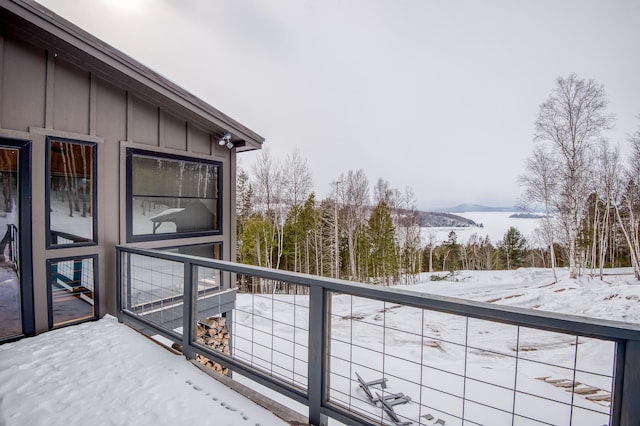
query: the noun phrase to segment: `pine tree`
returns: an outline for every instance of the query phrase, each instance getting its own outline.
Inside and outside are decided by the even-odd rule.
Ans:
[[[236,186],[236,225],[237,247],[237,253],[240,253],[242,245],[242,239],[245,227],[252,212],[252,205],[253,191],[248,174],[244,170],[240,169],[237,179]]]
[[[380,201],[373,210],[369,219],[369,234],[371,245],[370,263],[372,271],[371,276],[375,279],[383,280],[388,285],[392,282],[397,281],[398,270],[396,254],[395,229],[390,210],[385,201]]]
[[[448,235],[448,239],[442,245],[442,270],[448,270],[453,274],[459,267],[459,257],[458,253],[459,249],[459,246],[457,242],[457,234],[452,230]]]
[[[315,196],[312,192],[305,202],[301,210],[299,217],[300,226],[303,231],[301,254],[301,270],[307,273],[320,274],[319,261],[318,257],[320,236],[321,231],[320,226],[320,215],[315,206]]]
[[[518,229],[514,227],[510,227],[499,244],[499,250],[501,258],[507,269],[515,268],[523,266],[527,255],[526,240]]]

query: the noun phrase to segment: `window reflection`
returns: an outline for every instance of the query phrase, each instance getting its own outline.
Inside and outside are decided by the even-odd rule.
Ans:
[[[0,199],[0,261],[2,265],[0,269],[0,340],[7,337],[20,335],[23,331],[22,326],[21,295],[19,279],[20,275],[19,248],[19,226],[18,171],[18,150],[1,146],[0,151],[0,185],[2,192]]]
[[[83,243],[89,243],[94,241],[94,202],[95,198],[94,189],[94,166],[95,144],[82,143],[56,140],[49,140],[49,245],[65,245]]]
[[[94,295],[94,257],[49,261],[49,274],[52,327],[55,327],[83,320],[96,318]]]
[[[159,157],[134,153],[131,158],[131,192],[130,221],[133,236],[142,235],[185,233],[200,233],[219,231],[218,207],[219,193],[219,165],[215,162]]]

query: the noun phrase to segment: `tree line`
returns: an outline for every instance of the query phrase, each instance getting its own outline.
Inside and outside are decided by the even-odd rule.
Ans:
[[[250,173],[240,168],[237,181],[237,260],[248,264],[370,283],[388,285],[417,282],[419,272],[441,271],[509,269],[524,266],[542,266],[547,254],[541,249],[530,249],[526,240],[516,228],[510,228],[501,241],[493,242],[486,236],[472,235],[466,243],[459,243],[453,230],[445,241],[438,241],[435,233],[421,234],[420,218],[412,188],[406,188],[402,191],[391,187],[388,181],[380,177],[372,188],[363,170],[351,170],[338,176],[332,186],[332,193],[319,202],[312,191],[313,179],[304,158],[296,150],[283,161],[271,156],[266,148],[259,155]]]
[[[400,191],[391,187],[388,181],[380,178],[371,190],[367,176],[362,170],[351,170],[338,176],[332,186],[332,194],[319,202],[312,191],[313,179],[305,161],[296,150],[283,161],[273,158],[268,150],[262,150],[252,168],[252,174],[240,169],[237,180],[237,257],[240,262],[262,266],[337,278],[343,278],[364,282],[389,285],[404,282],[415,282],[422,267],[422,247],[420,235],[420,221],[413,192],[410,188]]]
[[[631,265],[638,277],[640,269],[640,128],[628,137],[632,153],[624,165],[618,148],[612,148],[604,133],[613,126],[613,116],[606,111],[608,103],[603,86],[592,80],[583,80],[573,74],[566,78],[558,78],[551,94],[540,106],[535,125],[534,148],[519,179],[523,189],[522,205],[526,208],[534,206],[545,210],[541,225],[528,242],[516,228],[507,229],[502,240],[494,242],[475,233],[464,243],[459,243],[453,230],[445,241],[438,241],[434,232],[421,235],[420,218],[416,208],[417,201],[411,188],[400,191],[380,177],[372,187],[363,170],[350,170],[334,179],[331,194],[319,201],[312,192],[313,178],[305,160],[297,150],[282,160],[272,157],[267,149],[261,152],[249,172],[239,169],[237,180],[237,257],[240,262],[273,268],[384,285],[416,282],[419,272],[438,271],[509,269],[527,266],[556,268],[567,267],[574,278],[585,271],[602,276],[604,267]]]

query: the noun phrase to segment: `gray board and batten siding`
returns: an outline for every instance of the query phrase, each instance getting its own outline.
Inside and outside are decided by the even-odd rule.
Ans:
[[[28,165],[31,179],[30,200],[21,200],[21,208],[31,208],[31,239],[21,242],[22,249],[28,251],[21,267],[31,269],[32,283],[22,283],[33,288],[33,301],[23,301],[29,306],[23,313],[34,316],[35,330],[27,330],[27,334],[44,332],[50,328],[48,282],[51,272],[46,266],[53,260],[80,257],[97,259],[93,267],[97,304],[95,311],[97,317],[116,312],[115,278],[116,269],[115,246],[130,243],[127,239],[127,153],[133,150],[214,163],[219,173],[219,232],[163,240],[162,237],[135,243],[139,247],[155,248],[217,243],[221,248],[221,258],[235,260],[235,193],[236,152],[260,149],[264,141],[262,137],[163,77],[33,1],[0,0],[0,141],[25,141],[29,142],[31,159]],[[95,197],[92,214],[97,219],[91,243],[51,245],[51,236],[47,237],[49,187],[47,143],[51,138],[91,145],[96,151],[92,193]],[[218,141],[225,132],[231,133],[235,149],[219,146]]]

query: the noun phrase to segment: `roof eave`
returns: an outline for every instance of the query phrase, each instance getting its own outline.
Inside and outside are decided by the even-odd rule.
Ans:
[[[74,52],[68,51],[68,47],[72,47],[94,59],[94,61],[82,61],[84,66],[88,67],[101,78],[130,90],[140,86],[148,89],[153,93],[146,93],[150,101],[157,101],[155,94],[164,99],[163,104],[178,109],[182,109],[199,118],[200,124],[212,123],[221,132],[230,132],[235,140],[245,140],[244,146],[236,148],[238,152],[261,149],[264,138],[202,100],[173,82],[97,38],[32,0],[0,0],[0,6],[5,9],[62,42],[57,44],[55,40],[49,40],[50,48],[59,49],[62,54],[67,53],[73,56]],[[105,65],[110,72],[104,69]]]

